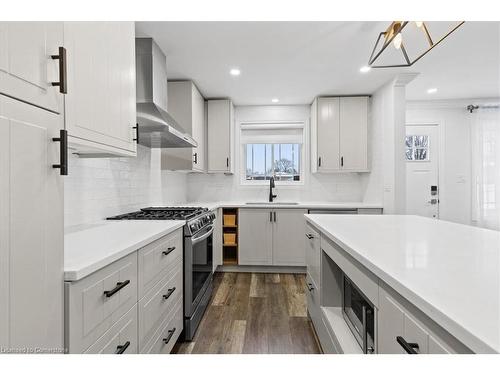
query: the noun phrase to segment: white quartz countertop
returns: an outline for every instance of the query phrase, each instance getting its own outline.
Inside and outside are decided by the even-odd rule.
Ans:
[[[185,222],[181,220],[170,221],[155,221],[126,220],[122,221],[104,221],[68,229],[65,234],[64,267],[64,280],[69,281],[77,281],[100,269],[183,226]]]
[[[307,220],[387,284],[407,299],[473,351],[480,353],[500,352],[500,232],[437,220],[414,216],[382,215],[305,215]]]

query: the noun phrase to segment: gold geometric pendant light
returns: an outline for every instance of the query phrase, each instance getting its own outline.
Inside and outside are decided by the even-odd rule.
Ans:
[[[377,39],[374,47],[369,59],[368,65],[373,68],[409,67],[413,65],[464,23],[464,21],[459,21],[452,24],[452,29],[448,30],[436,41],[432,37],[427,24],[423,21],[415,21],[414,23],[409,21],[393,21],[385,31],[380,33]],[[402,57],[402,62],[397,63],[391,62],[380,63],[381,57],[389,52],[388,48],[391,44],[395,50],[401,51]],[[404,45],[407,38],[402,34],[410,34],[413,38],[414,45],[423,41],[417,39],[425,38],[425,43],[416,54],[415,52],[411,58],[408,52],[408,45]],[[414,26],[407,26],[410,24],[414,24]],[[413,41],[409,36],[408,40]]]

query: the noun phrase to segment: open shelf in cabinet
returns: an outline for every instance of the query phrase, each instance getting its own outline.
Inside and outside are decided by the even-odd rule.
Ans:
[[[223,223],[222,227],[223,249],[222,247],[223,255],[223,265],[238,265],[238,208],[223,208]]]

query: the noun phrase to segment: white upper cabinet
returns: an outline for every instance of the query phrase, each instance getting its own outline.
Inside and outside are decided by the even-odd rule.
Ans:
[[[218,100],[208,100],[207,112],[207,137],[208,141],[207,145],[208,157],[208,172],[217,173],[217,172],[228,173],[234,173],[234,130],[234,122],[233,118],[234,108],[232,102],[228,99],[222,99]]]
[[[367,145],[368,113],[368,97],[321,97],[314,100],[311,109],[311,173],[348,172],[368,172]]]
[[[198,147],[194,148],[190,148],[166,149],[162,150],[162,168],[170,170],[183,170],[199,172],[204,172],[206,168],[205,158],[206,160],[205,115],[205,100],[197,88],[192,81],[172,81],[168,83],[168,111],[173,117],[192,138],[198,143]]]
[[[63,96],[58,86],[53,86],[51,82],[59,82],[59,61],[50,56],[59,54],[59,47],[63,47],[63,22],[0,22],[0,93],[39,107],[58,113],[63,113]]]
[[[69,135],[69,142],[78,154],[84,153],[122,156],[136,156],[136,132],[134,128],[136,124],[135,51],[135,27],[133,22],[65,22],[64,27],[64,42],[67,52],[68,92],[65,98],[65,122]]]

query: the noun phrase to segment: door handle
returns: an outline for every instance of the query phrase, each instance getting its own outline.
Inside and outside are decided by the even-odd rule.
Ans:
[[[341,160],[341,167],[343,167],[344,163],[344,159],[342,155]]]
[[[397,335],[396,340],[403,348],[408,354],[418,354],[418,352],[414,349],[419,349],[419,347],[418,343],[408,343],[402,336],[398,336]]]
[[[128,341],[123,345],[118,345],[117,348],[116,354],[123,354],[130,345],[130,341]]]
[[[229,157],[227,157],[226,160],[226,165],[228,169],[229,167]]]
[[[60,169],[60,175],[68,175],[68,143],[67,139],[68,137],[67,130],[61,129],[60,132],[60,136],[51,139],[55,142],[60,142],[60,164],[53,164],[52,167]]]
[[[322,159],[320,156],[318,159],[318,167],[321,167],[321,163]]]
[[[63,94],[67,94],[67,68],[66,49],[63,47],[58,47],[58,55],[51,55],[52,60],[59,60],[59,82],[51,82],[51,86],[59,86],[59,92]]]
[[[115,287],[112,290],[108,291],[104,291],[104,295],[109,298],[125,287],[127,285],[130,283],[130,280],[127,280],[123,282],[118,282]]]
[[[194,156],[194,163],[197,164],[197,153],[195,153]]]

